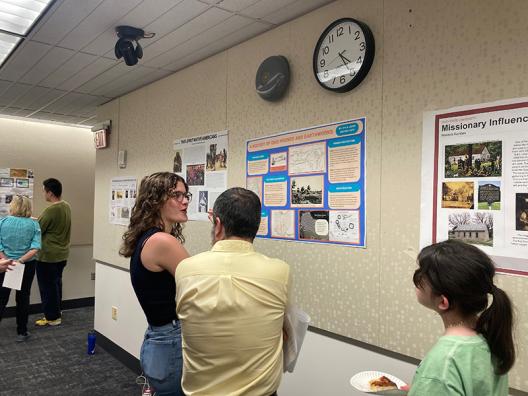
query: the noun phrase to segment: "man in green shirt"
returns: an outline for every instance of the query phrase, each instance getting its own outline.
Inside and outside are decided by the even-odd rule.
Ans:
[[[61,200],[62,190],[62,185],[60,181],[50,177],[43,182],[45,199],[52,204],[44,210],[39,219],[42,236],[42,247],[39,254],[39,260],[36,269],[38,283],[40,291],[44,317],[34,322],[38,326],[55,326],[61,324],[62,281],[62,275],[69,254],[71,225],[71,212],[70,205],[65,201]]]

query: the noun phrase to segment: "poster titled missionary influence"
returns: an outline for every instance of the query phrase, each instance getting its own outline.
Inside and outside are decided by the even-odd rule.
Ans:
[[[246,157],[246,186],[260,197],[262,204],[262,218],[258,236],[262,238],[269,238],[308,242],[341,244],[365,248],[365,146],[366,124],[365,118],[352,120],[281,133],[275,135],[248,141]]]
[[[520,275],[528,275],[528,98],[477,105],[428,113],[424,115],[423,153],[421,246],[448,239],[457,239],[477,246],[493,257],[500,271]]]

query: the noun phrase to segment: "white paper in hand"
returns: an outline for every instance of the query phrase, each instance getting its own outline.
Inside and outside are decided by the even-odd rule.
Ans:
[[[18,290],[21,290],[22,281],[24,272],[25,265],[21,263],[17,263],[16,265],[10,266],[11,270],[6,271],[2,287]]]
[[[287,339],[284,343],[283,348],[283,371],[293,372],[301,347],[311,319],[308,314],[296,307],[292,306],[288,306],[285,313],[284,324],[284,328],[287,335]]]

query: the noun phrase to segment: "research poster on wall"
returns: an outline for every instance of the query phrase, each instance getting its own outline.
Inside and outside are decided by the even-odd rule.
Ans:
[[[109,216],[109,222],[113,224],[128,226],[133,207],[135,203],[137,192],[137,179],[134,177],[117,177],[111,179]]]
[[[0,168],[0,219],[8,215],[9,215],[9,207],[12,200],[15,195],[22,195],[27,196],[31,200],[33,199],[34,183],[34,175],[32,169],[20,168]]]
[[[202,221],[208,221],[208,210],[212,208],[217,197],[227,189],[228,155],[228,130],[217,132],[213,132],[203,135],[179,139],[174,142],[173,172],[183,177],[189,186],[189,191],[192,195],[192,200],[189,204],[187,212],[189,220]]]
[[[275,135],[248,141],[246,157],[246,187],[258,194],[262,204],[261,222],[257,237],[266,238],[318,243],[342,244],[357,247],[365,247],[365,155],[366,118],[351,120],[280,133]]]
[[[457,239],[476,246],[492,256],[500,272],[528,276],[528,98],[454,108],[424,114],[423,143],[421,234],[421,246],[449,239]]]

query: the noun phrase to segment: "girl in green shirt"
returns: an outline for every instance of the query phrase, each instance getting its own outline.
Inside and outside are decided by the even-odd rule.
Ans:
[[[513,315],[511,301],[505,292],[493,284],[495,266],[490,258],[477,247],[455,240],[448,240],[423,248],[418,257],[418,268],[413,276],[418,302],[438,313],[443,320],[445,332],[417,368],[408,396],[459,396],[508,396],[508,372],[514,364],[515,354],[512,332]],[[492,303],[488,304],[490,296]]]

